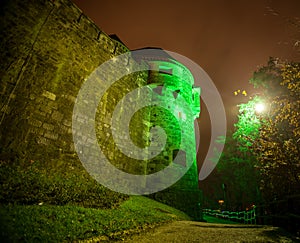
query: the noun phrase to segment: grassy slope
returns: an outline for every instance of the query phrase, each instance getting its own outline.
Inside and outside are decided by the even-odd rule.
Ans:
[[[174,220],[189,220],[190,218],[182,212],[163,204],[141,196],[133,196],[116,209],[101,209],[85,208],[77,206],[31,205],[26,206],[14,205],[2,205],[0,209],[0,236],[1,242],[5,239],[9,242],[13,241],[24,242],[47,242],[80,241],[85,239],[104,240],[119,240],[123,238],[128,234],[137,233],[145,229],[150,228],[160,224]]]

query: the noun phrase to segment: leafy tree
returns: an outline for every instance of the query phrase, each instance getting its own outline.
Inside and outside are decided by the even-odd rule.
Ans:
[[[261,98],[257,96],[256,96],[247,103],[241,104],[239,105],[239,109],[238,122],[234,125],[236,130],[233,134],[233,138],[234,138],[238,145],[239,150],[251,154],[251,148],[257,139],[259,135],[259,130],[261,126],[261,119],[257,113],[256,108],[257,105],[262,103],[263,102]]]
[[[236,125],[236,131],[233,136],[237,141],[241,151],[246,151],[257,159],[256,166],[259,170],[261,176],[260,187],[266,201],[271,201],[292,194],[299,193],[300,185],[300,159],[299,155],[300,135],[300,68],[299,63],[283,63],[277,59],[271,58],[266,66],[261,68],[254,73],[253,77],[250,81],[254,86],[261,89],[261,93],[260,97],[256,97],[245,104],[240,105],[240,112],[239,119]],[[268,108],[265,111],[259,114],[255,111],[255,105],[262,100]]]
[[[241,205],[244,207],[251,202],[259,203],[260,199],[260,192],[266,202],[282,198],[288,195],[298,194],[300,190],[300,72],[300,63],[286,63],[274,58],[270,58],[269,62],[264,66],[257,70],[250,81],[259,91],[254,97],[250,97],[247,103],[239,105],[239,110],[238,121],[235,125],[235,131],[226,138],[225,148],[218,164],[212,182],[215,184],[209,188],[215,191],[219,200],[222,196],[222,191],[221,186],[224,182],[227,186],[227,198],[232,209],[236,209]],[[258,103],[263,103],[265,107],[264,111],[260,112],[256,109]]]
[[[226,205],[232,210],[243,210],[252,204],[259,204],[260,198],[258,180],[259,173],[255,167],[256,159],[250,152],[244,148],[249,145],[244,144],[242,145],[237,143],[237,139],[231,134],[227,137],[224,150],[220,160],[217,166],[217,170],[222,181],[222,183],[226,184],[225,201]]]
[[[275,96],[283,91],[281,86],[280,84],[282,80],[281,75],[281,69],[283,64],[281,64],[279,59],[277,58],[273,58],[271,57],[268,62],[266,66],[261,67],[253,73],[253,77],[251,78],[249,82],[254,85],[255,88],[257,88],[261,89],[263,95],[270,97],[274,97]]]
[[[264,116],[264,121],[260,129],[259,139],[254,143],[253,150],[257,156],[259,168],[262,176],[261,187],[267,200],[272,200],[283,197],[287,195],[299,193],[300,185],[300,115],[300,67],[299,63],[279,63],[273,68],[280,69],[278,77],[280,88],[270,100],[268,112]]]

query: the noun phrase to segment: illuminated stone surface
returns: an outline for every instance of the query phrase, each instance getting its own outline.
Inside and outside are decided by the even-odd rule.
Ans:
[[[27,161],[32,160],[51,161],[55,162],[60,159],[71,159],[79,162],[74,149],[72,134],[72,117],[73,107],[78,91],[91,72],[101,64],[115,56],[129,51],[127,47],[103,32],[73,4],[69,0],[45,1],[36,0],[25,3],[19,0],[9,1],[2,11],[4,15],[1,21],[2,44],[1,48],[0,119],[0,157],[4,159],[17,157]],[[182,159],[178,166],[182,167],[186,166],[186,158],[194,160],[191,167],[183,178],[170,188],[152,196],[185,211],[194,217],[200,197],[200,193],[198,189],[198,179],[193,122],[200,112],[199,100],[200,90],[193,87],[193,78],[187,69],[179,63],[171,59],[144,61],[149,65],[159,65],[161,72],[142,72],[131,74],[122,78],[111,87],[100,102],[96,118],[97,124],[96,129],[100,147],[107,157],[117,168],[133,174],[148,174],[159,171],[172,162],[174,156],[179,155]],[[153,159],[142,161],[133,159],[121,154],[113,140],[110,128],[110,120],[114,108],[124,95],[130,91],[148,84],[161,93],[161,101],[167,103],[171,110],[176,111],[177,117],[172,116],[168,111],[155,107],[145,108],[135,114],[130,124],[132,128],[130,135],[134,143],[141,147],[146,147],[149,143],[149,128],[156,124],[164,127],[168,135],[167,143],[163,152]],[[184,110],[180,105],[179,99],[183,99],[191,106],[191,111]],[[182,135],[184,150],[178,150]],[[142,65],[132,59],[129,65]],[[85,131],[81,132],[82,139],[85,139]],[[180,133],[180,124],[183,128],[184,134]],[[128,108],[123,106],[123,113]],[[139,96],[136,100],[144,98]]]
[[[184,169],[188,164],[188,160],[192,163],[191,167],[183,177],[179,181],[169,188],[161,192],[156,193],[153,197],[183,210],[196,218],[201,219],[201,215],[196,215],[199,211],[198,204],[201,200],[201,194],[198,188],[198,177],[196,157],[196,147],[194,127],[194,120],[199,117],[200,109],[200,88],[193,87],[194,81],[193,76],[187,68],[169,56],[162,53],[160,57],[145,58],[144,60],[154,69],[160,71],[150,71],[147,83],[160,95],[159,98],[161,103],[165,104],[171,111],[175,111],[175,117],[170,111],[157,107],[153,107],[150,111],[150,121],[152,126],[162,126],[168,135],[167,143],[163,151],[153,160],[148,162],[147,172],[152,173],[161,170],[162,167],[170,164],[176,156],[179,156],[179,164],[177,161],[178,169]]]

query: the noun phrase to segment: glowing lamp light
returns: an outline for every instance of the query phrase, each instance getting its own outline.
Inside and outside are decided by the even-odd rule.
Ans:
[[[224,200],[218,200],[218,202],[221,206],[224,202]]]
[[[255,105],[255,108],[256,112],[260,113],[264,111],[265,109],[265,105],[261,103],[259,103]]]

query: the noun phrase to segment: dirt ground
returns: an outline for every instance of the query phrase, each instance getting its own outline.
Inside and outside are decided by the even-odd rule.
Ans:
[[[259,242],[263,243],[270,242],[300,242],[300,240],[293,237],[281,229],[276,227],[268,226],[252,225],[230,224],[223,224],[207,223],[191,221],[176,221],[171,223],[161,226],[144,233],[138,235],[134,235],[122,241],[122,242],[157,243],[161,242],[166,243],[170,242],[174,243],[195,242],[215,243],[222,242],[222,243],[229,242],[231,243],[236,242]]]

